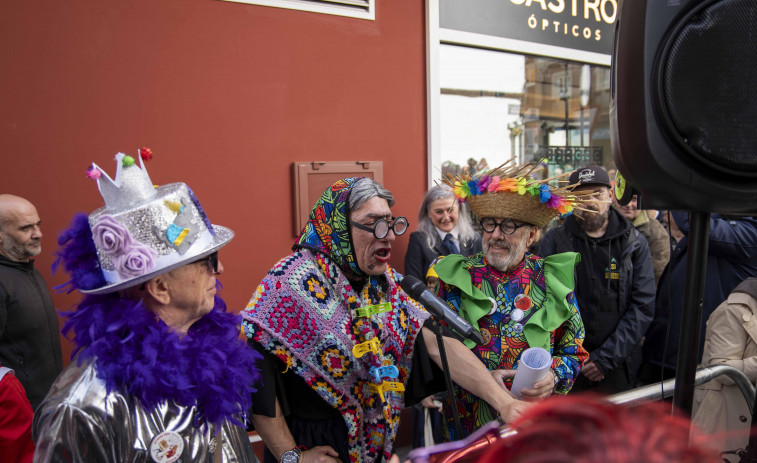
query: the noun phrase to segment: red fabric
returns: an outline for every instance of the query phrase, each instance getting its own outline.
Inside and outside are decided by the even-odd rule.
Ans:
[[[34,443],[32,439],[31,430],[33,412],[22,385],[12,374],[8,372],[0,382],[0,457],[4,461],[24,463],[31,462],[34,452]]]

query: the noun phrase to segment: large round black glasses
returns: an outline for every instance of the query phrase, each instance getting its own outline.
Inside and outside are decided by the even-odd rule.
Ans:
[[[493,233],[498,226],[502,233],[506,235],[510,235],[514,233],[517,229],[526,226],[531,226],[528,224],[518,224],[511,219],[504,219],[498,223],[494,218],[486,217],[481,220],[480,224],[484,231],[488,233]]]
[[[386,219],[378,219],[372,227],[352,221],[350,221],[350,224],[361,230],[372,232],[375,238],[379,239],[383,239],[387,236],[390,229],[398,236],[403,234],[407,231],[409,224],[408,220],[404,216],[396,217],[391,225],[389,223]]]

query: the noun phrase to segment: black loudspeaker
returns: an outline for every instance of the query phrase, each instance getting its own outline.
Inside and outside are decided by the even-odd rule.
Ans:
[[[629,185],[641,193],[646,208],[714,212],[751,215],[757,211],[757,0],[620,0],[613,48],[610,114],[614,160]]]

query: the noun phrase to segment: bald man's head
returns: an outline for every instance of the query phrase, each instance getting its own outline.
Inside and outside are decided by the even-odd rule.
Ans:
[[[8,194],[0,194],[0,254],[11,260],[19,262],[27,262],[33,257],[41,254],[41,221],[36,209],[32,203],[23,198]]]

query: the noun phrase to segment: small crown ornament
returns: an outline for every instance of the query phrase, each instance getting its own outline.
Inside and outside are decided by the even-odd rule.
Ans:
[[[117,168],[115,181],[101,168],[94,162],[90,170],[100,172],[96,177],[97,184],[109,212],[113,212],[127,210],[145,203],[157,197],[157,192],[146,170],[141,156],[136,156],[139,160],[139,167],[135,163],[134,158],[119,152],[115,157]]]

